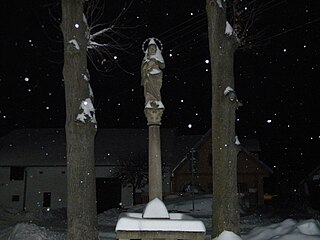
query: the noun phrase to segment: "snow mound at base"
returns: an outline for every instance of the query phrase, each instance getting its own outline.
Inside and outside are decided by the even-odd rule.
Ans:
[[[223,231],[219,236],[219,237],[212,239],[215,240],[242,240],[239,236],[232,232],[228,231]]]
[[[43,227],[40,227],[34,224],[20,223],[13,228],[13,229],[8,239],[9,240],[64,240],[66,236],[62,233],[54,232],[50,231]]]
[[[292,219],[287,219],[283,221],[284,222],[269,225],[267,226],[254,228],[249,234],[242,236],[242,238],[232,232],[226,231],[222,232],[217,238],[214,238],[214,240],[274,240],[272,239],[281,240],[320,240],[320,225],[319,221],[313,219],[305,220],[298,222]]]
[[[320,240],[320,226],[319,222],[313,219],[308,220],[304,220],[298,223],[298,222],[292,219],[287,219],[280,223],[274,224],[267,226],[254,228],[250,233],[243,237],[244,240],[268,240],[272,239],[283,240]]]
[[[99,214],[98,217],[98,224],[101,225],[106,225],[115,226],[117,222],[119,215],[122,211],[121,209],[117,208],[113,208]]]

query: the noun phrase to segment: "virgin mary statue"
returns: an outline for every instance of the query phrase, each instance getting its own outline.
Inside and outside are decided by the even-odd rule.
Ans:
[[[144,88],[145,106],[154,106],[155,103],[159,107],[163,107],[161,100],[161,95],[160,91],[162,86],[162,80],[163,74],[161,70],[165,68],[165,64],[160,50],[155,41],[153,37],[149,41],[147,49],[145,51],[145,56],[142,62],[141,69],[141,84]]]

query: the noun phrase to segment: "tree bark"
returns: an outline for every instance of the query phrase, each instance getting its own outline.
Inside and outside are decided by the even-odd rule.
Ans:
[[[228,35],[225,33],[227,20],[225,2],[216,0],[207,0],[208,31],[212,78],[212,134],[213,190],[212,236],[212,239],[225,230],[231,231],[237,234],[240,232],[240,220],[238,208],[237,183],[237,160],[238,148],[235,142],[235,111],[238,106],[238,101],[233,99],[229,94],[225,94],[225,90],[228,86],[234,89],[234,53],[237,47],[237,41],[235,35]]]
[[[77,120],[77,115],[81,113],[80,107],[82,103],[88,103],[84,100],[91,99],[88,71],[87,70],[87,36],[86,38],[87,25],[83,13],[83,2],[80,0],[62,0],[62,22],[61,27],[64,39],[64,66],[63,70],[65,89],[66,113],[66,121],[65,125],[67,145],[67,177],[68,181],[67,186],[68,191],[67,208],[68,224],[67,239],[72,240],[77,240],[81,239],[90,240],[94,240],[98,239],[97,224],[96,201],[95,172],[94,147],[94,140],[96,132],[96,123],[88,115],[86,121],[81,121]]]

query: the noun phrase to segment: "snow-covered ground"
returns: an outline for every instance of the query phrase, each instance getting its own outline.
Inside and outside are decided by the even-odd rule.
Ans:
[[[241,237],[229,232],[223,232],[216,240],[269,240],[273,239],[282,240],[320,240],[320,233],[319,212],[315,212],[302,214],[295,214],[292,211],[286,215],[282,212],[281,216],[268,211],[246,214],[241,217]],[[66,213],[65,209],[48,211],[28,212],[18,212],[0,207],[0,240],[64,240],[66,236]],[[204,222],[207,230],[207,235],[206,239],[210,239],[211,225],[211,197],[207,195],[195,197],[194,211],[193,208],[192,198],[172,197],[166,201],[166,206],[170,212],[180,212],[187,213]],[[124,210],[118,209],[111,209],[98,215],[99,231],[100,240],[107,240],[116,239],[114,230],[119,214]],[[130,212],[137,212],[142,211],[144,205],[139,205],[127,210]]]

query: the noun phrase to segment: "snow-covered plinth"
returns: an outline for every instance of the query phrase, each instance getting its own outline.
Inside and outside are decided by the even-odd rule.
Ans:
[[[205,226],[202,222],[184,214],[176,213],[169,213],[170,219],[146,219],[142,218],[142,213],[122,213],[119,217],[116,227],[116,231],[172,231],[195,232],[206,232]]]
[[[206,232],[205,226],[202,221],[197,220],[190,216],[184,214],[176,213],[168,213],[166,208],[162,201],[156,198],[148,203],[143,213],[122,213],[119,217],[116,227],[116,231],[146,231],[185,232]]]

